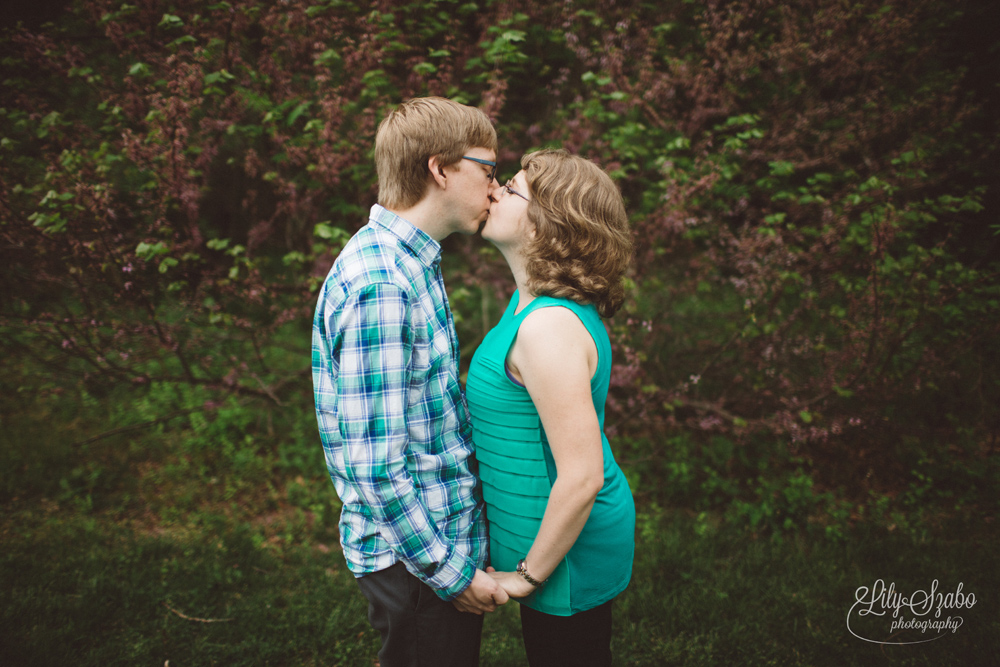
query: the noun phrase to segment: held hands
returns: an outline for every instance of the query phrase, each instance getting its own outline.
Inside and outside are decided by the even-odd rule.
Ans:
[[[495,611],[499,605],[505,604],[509,598],[522,598],[532,593],[537,588],[516,572],[499,572],[489,566],[485,572],[477,569],[472,582],[467,589],[453,600],[453,604],[459,611],[481,615],[485,612]]]
[[[495,611],[498,605],[504,604],[509,600],[507,592],[487,573],[477,569],[471,584],[451,602],[459,611],[481,615],[485,612]]]
[[[516,572],[498,572],[492,567],[488,567],[486,571],[502,588],[510,598],[520,598],[525,597],[533,592],[536,588]]]

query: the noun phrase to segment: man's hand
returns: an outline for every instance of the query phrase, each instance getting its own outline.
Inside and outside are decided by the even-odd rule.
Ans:
[[[509,599],[507,594],[504,590],[492,577],[481,570],[477,569],[470,585],[453,600],[453,605],[460,611],[481,615],[485,612],[491,612],[496,610],[497,606],[506,603]]]

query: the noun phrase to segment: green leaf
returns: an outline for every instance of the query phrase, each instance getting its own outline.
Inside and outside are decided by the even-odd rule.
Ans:
[[[286,120],[286,125],[290,127],[293,126],[300,116],[307,111],[312,104],[312,101],[306,101],[301,103],[291,112]]]
[[[236,77],[224,69],[218,71],[207,74],[204,78],[204,84],[207,86],[211,86],[215,84],[233,81]]]
[[[786,176],[792,174],[794,171],[794,167],[793,163],[785,161],[773,161],[768,163],[772,175],[779,176]]]
[[[197,43],[197,39],[191,35],[185,35],[179,38],[178,38],[167,44],[168,48],[173,49],[183,44],[192,43]]]
[[[172,257],[166,257],[159,263],[159,272],[162,274],[167,272],[171,268],[175,266],[179,263],[177,259]]]
[[[160,241],[155,244],[151,244],[144,242],[139,243],[136,249],[136,256],[141,259],[148,260],[156,256],[162,255],[168,253],[169,249],[164,242]]]
[[[315,225],[313,234],[319,238],[328,239],[333,239],[337,230],[326,222],[320,222]]]
[[[341,62],[342,60],[341,56],[333,49],[327,49],[316,57],[313,64],[317,66],[325,65],[329,65]]]
[[[174,29],[183,27],[184,23],[178,16],[170,14],[164,14],[158,26],[163,28]]]
[[[306,257],[304,253],[298,251],[294,251],[285,255],[282,259],[282,261],[285,266],[289,266],[293,264],[302,264],[306,262]]]

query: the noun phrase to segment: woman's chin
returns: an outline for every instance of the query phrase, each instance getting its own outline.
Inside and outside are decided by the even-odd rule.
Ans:
[[[491,241],[491,227],[490,222],[492,218],[488,217],[480,224],[479,231],[480,235],[487,241]]]

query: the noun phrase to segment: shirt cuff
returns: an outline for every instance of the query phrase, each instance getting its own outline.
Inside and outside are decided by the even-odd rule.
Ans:
[[[473,559],[469,557],[456,552],[454,557],[443,565],[432,577],[428,578],[426,582],[443,601],[452,601],[469,587],[475,575],[477,567]]]

